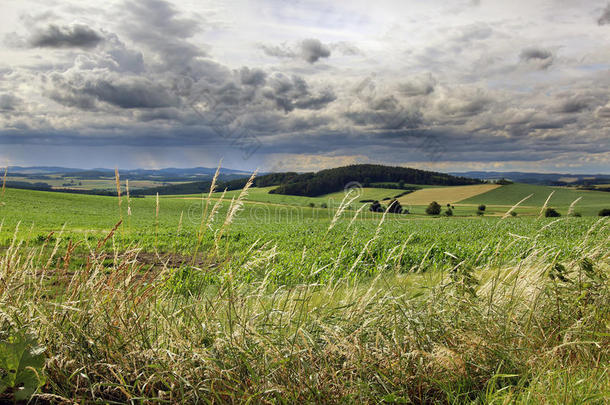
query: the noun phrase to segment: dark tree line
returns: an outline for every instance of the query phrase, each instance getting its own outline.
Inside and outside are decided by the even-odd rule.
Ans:
[[[307,173],[295,176],[282,183],[277,189],[271,191],[271,193],[313,197],[343,190],[346,185],[351,182],[358,182],[362,184],[385,182],[452,186],[478,184],[482,183],[480,180],[454,176],[441,173],[409,168],[365,164],[363,165],[354,165],[338,168],[325,170],[315,173]]]

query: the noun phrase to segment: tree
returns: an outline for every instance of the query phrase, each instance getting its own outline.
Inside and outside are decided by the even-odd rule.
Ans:
[[[375,200],[368,209],[372,212],[384,212],[384,208],[383,207],[379,202],[378,200]]]
[[[405,183],[404,179],[400,179],[398,185],[399,183],[399,188],[402,189],[404,188],[405,184]]]
[[[560,213],[553,208],[550,207],[545,210],[545,217],[560,217],[561,215]]]
[[[478,207],[479,212],[480,211],[483,211],[483,213],[486,209],[486,205],[482,204],[481,203]]]
[[[388,208],[388,212],[392,213],[401,214],[403,210],[401,205],[400,202],[394,199],[394,200],[391,201]]]
[[[321,208],[327,208],[327,204],[325,203],[323,203],[319,206],[321,206]]]
[[[434,201],[430,203],[426,209],[426,214],[431,215],[439,215],[441,212],[441,206],[435,201]]]
[[[598,215],[603,217],[606,216],[610,216],[610,208],[605,208],[601,210],[600,210],[598,214]]]
[[[453,216],[453,210],[451,208],[447,208],[445,212],[445,215],[448,216]]]
[[[308,207],[314,208],[315,206],[316,205],[312,202],[311,201],[308,205],[310,206]]]

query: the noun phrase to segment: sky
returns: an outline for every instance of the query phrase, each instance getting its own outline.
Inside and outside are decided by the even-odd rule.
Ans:
[[[2,0],[0,19],[0,165],[143,168],[215,166],[221,161],[225,168],[271,171],[308,171],[359,163],[379,163],[445,171],[488,170],[610,174],[610,3],[606,0],[405,0],[395,1],[171,0],[83,1],[57,0]]]

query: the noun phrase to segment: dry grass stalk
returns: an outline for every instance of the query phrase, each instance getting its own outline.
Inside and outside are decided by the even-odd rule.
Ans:
[[[567,215],[570,216],[574,215],[574,211],[575,205],[582,199],[582,195],[581,197],[579,197],[570,204]]]
[[[249,188],[251,187],[257,174],[257,170],[255,170],[241,191],[237,199],[233,199],[229,207],[225,220],[218,233],[216,237],[216,241],[215,243],[218,252],[218,244],[224,233],[228,228],[234,220],[235,216],[242,208],[246,197],[247,197]]]
[[[131,216],[130,196],[129,184],[129,180],[127,179],[126,179],[126,187],[127,205],[127,215],[130,216]]]
[[[511,213],[520,205],[525,201],[533,196],[535,194],[531,194],[529,195],[518,202],[514,205],[503,215],[502,219],[504,219],[510,216]]]
[[[212,194],[215,192],[217,179],[218,179],[220,168],[221,170],[222,159],[218,166],[212,181],[208,195],[205,202],[205,206],[203,210],[201,220],[198,237],[198,243],[200,244],[202,240],[205,226],[208,221],[207,217],[208,213],[209,206]]]
[[[159,193],[157,191],[156,195],[156,199],[155,216],[155,248],[157,247],[158,237],[159,214],[160,206],[159,197]]]
[[[367,206],[368,205],[362,205],[356,212],[352,218],[347,228],[349,231],[349,229],[361,213]]]
[[[115,167],[115,180],[117,196],[118,201],[119,219],[121,223],[123,222],[122,209],[121,210],[122,202],[121,195],[120,176],[119,172],[118,167]],[[123,232],[123,228],[121,228],[121,232]]]
[[[555,191],[552,191],[549,195],[542,207],[539,213],[539,218],[542,217],[543,214],[545,209],[547,208],[548,204],[548,203],[553,195]]]
[[[340,204],[327,230],[326,235],[336,224],[336,223],[346,209],[353,201],[359,197],[359,193],[354,191],[356,189],[350,189],[345,195]],[[355,193],[355,196],[348,200],[348,199],[352,193]]]

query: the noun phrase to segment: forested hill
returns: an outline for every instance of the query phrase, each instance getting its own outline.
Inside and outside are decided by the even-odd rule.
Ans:
[[[448,186],[461,185],[480,184],[480,180],[454,176],[447,174],[409,168],[367,164],[361,164],[323,170],[316,173],[306,173],[291,177],[286,181],[280,184],[278,188],[271,191],[271,193],[305,196],[317,196],[343,190],[348,183],[357,182],[365,186],[371,183],[389,182],[425,185],[444,185]]]
[[[423,185],[444,185],[449,186],[478,184],[483,181],[475,179],[453,176],[448,174],[401,167],[393,167],[380,165],[362,164],[324,170],[314,173],[298,173],[292,172],[268,174],[255,178],[253,186],[258,187],[279,186],[269,192],[271,193],[313,197],[343,190],[348,183],[355,182],[367,187],[370,183],[399,183]],[[206,192],[210,186],[210,181],[203,181],[139,190],[135,194],[184,194],[190,194]],[[227,189],[232,190],[243,188],[249,178],[218,182],[217,190]]]

